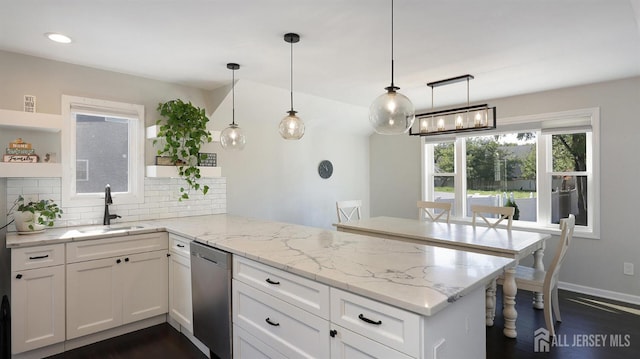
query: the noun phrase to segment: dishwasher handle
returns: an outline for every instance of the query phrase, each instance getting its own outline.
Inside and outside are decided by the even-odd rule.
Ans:
[[[197,242],[193,241],[190,246],[190,252],[193,260],[198,260],[202,259],[218,267],[227,269],[231,269],[231,253],[217,249]]]
[[[198,258],[200,258],[207,261],[211,262],[217,265],[218,265],[218,261],[214,260],[216,259],[209,258],[206,256],[200,253],[192,253],[192,255]]]

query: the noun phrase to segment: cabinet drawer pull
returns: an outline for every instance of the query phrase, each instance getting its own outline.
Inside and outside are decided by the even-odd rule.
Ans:
[[[48,258],[50,256],[48,255],[43,255],[39,256],[35,256],[31,257],[30,255],[29,259],[31,260],[40,259]]]
[[[269,319],[271,318],[266,318],[265,321],[269,324],[273,326],[280,326],[280,324],[278,323],[273,322]]]
[[[363,321],[370,324],[376,325],[380,325],[382,324],[382,320],[374,321],[366,317],[362,314],[359,314],[358,318]]]
[[[275,285],[279,285],[281,283],[278,281],[274,281],[269,278],[267,278],[266,281],[267,283]]]
[[[121,259],[117,259],[116,262],[116,263],[120,264],[121,263]]]
[[[125,262],[129,262],[129,258],[127,258],[129,257],[125,258]]]
[[[182,244],[177,244],[177,247],[179,248],[183,248],[186,247]]]
[[[22,274],[17,274],[16,277],[16,279],[21,279],[22,278]]]
[[[337,334],[337,330],[330,330],[330,335],[332,338],[336,336]]]

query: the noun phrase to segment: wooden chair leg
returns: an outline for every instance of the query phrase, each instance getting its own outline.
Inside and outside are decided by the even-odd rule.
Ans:
[[[558,290],[557,286],[552,289],[551,298],[551,302],[553,309],[553,313],[555,317],[556,321],[562,321],[559,308],[558,291]]]
[[[546,299],[547,297],[547,302],[543,309],[546,327],[549,332],[550,336],[555,336],[555,332],[553,319],[552,314],[552,310],[551,306],[554,301],[553,301],[551,297],[552,293],[545,293]],[[552,292],[554,291],[549,291]]]

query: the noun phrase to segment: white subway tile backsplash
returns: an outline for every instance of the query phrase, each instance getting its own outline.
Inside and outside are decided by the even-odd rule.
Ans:
[[[145,202],[140,204],[117,204],[117,197],[114,196],[114,204],[110,206],[110,212],[123,217],[113,221],[133,221],[226,213],[226,178],[210,178],[202,179],[201,183],[210,187],[208,194],[204,195],[194,192],[190,193],[190,200],[179,201],[180,195],[179,188],[184,187],[181,180],[170,178],[145,178]],[[7,208],[11,208],[18,195],[31,196],[35,199],[52,199],[58,203],[64,212],[61,219],[56,220],[55,227],[103,224],[104,206],[80,207],[68,207],[61,203],[61,178],[7,178]],[[15,231],[15,225],[10,225],[8,231]]]

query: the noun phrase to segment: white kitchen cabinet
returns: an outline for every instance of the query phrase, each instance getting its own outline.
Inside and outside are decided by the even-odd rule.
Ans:
[[[64,285],[65,281],[64,264],[55,266],[24,270],[12,271],[11,288],[12,293],[11,312],[12,317],[11,326],[11,345],[12,353],[16,354],[65,341],[65,298]]]
[[[261,341],[269,344],[277,351],[290,358],[300,357],[313,358],[329,358],[330,353],[329,340],[329,324],[328,320],[314,315],[295,306],[259,290],[238,280],[233,280],[233,316],[234,324],[240,327]]]
[[[383,358],[410,359],[411,357],[388,347],[368,338],[336,325],[332,325],[330,335],[332,336],[331,343],[331,359],[366,359]]]
[[[167,250],[150,252],[130,255],[125,257],[122,294],[123,294],[123,324],[125,324],[163,314],[167,313],[168,309],[168,277]]]
[[[167,250],[156,251],[68,264],[67,269],[67,339],[71,339],[162,314],[167,312],[168,279]]]
[[[122,323],[122,275],[118,272],[122,265],[122,258],[107,258],[97,260],[68,264],[66,268],[67,278],[67,339],[72,339],[88,334],[116,327]]]
[[[384,345],[407,354],[411,357],[419,357],[420,332],[420,316],[414,313],[331,287],[331,322]]]
[[[233,352],[234,358],[261,359],[287,359],[284,355],[278,352],[270,346],[259,340],[237,325],[233,325]]]
[[[193,333],[193,316],[191,288],[191,272],[189,246],[189,240],[172,234],[169,235],[170,244],[169,273],[169,316],[173,319],[190,333]]]
[[[67,276],[67,340],[98,332],[125,324],[167,313],[168,307],[168,274],[167,253],[168,241],[166,232],[109,238],[92,241],[82,241],[66,244],[67,260],[66,272]]]
[[[297,357],[330,358],[329,329],[329,286],[242,257],[234,255],[232,290],[234,328],[240,328],[238,338],[234,339],[234,358],[268,358]]]
[[[0,143],[5,145],[13,141],[18,138],[22,138],[26,142],[31,143],[42,161],[46,153],[55,153],[57,156],[56,163],[10,163],[2,162],[0,157],[0,171],[3,177],[43,177],[43,173],[47,177],[61,177],[62,173],[62,167],[60,163],[61,155],[60,151],[61,145],[61,132],[63,125],[62,116],[58,115],[41,113],[33,113],[0,109]]]

